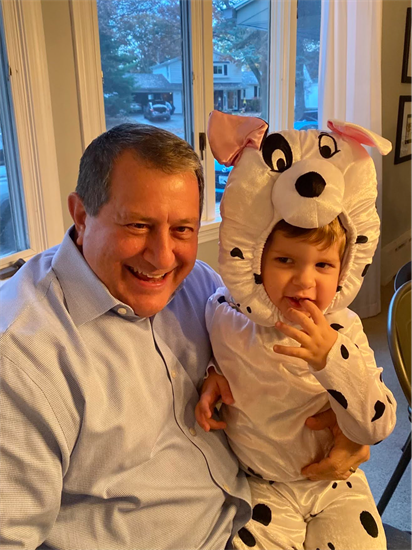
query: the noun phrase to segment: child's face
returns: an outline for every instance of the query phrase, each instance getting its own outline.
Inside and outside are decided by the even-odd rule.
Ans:
[[[262,278],[265,289],[271,301],[284,315],[289,308],[301,309],[302,300],[312,300],[321,311],[325,310],[330,304],[336,292],[339,278],[341,264],[339,256],[339,243],[335,243],[330,247],[322,250],[322,245],[317,245],[304,241],[299,238],[290,238],[280,231],[275,231],[270,243],[266,244],[262,258]]]

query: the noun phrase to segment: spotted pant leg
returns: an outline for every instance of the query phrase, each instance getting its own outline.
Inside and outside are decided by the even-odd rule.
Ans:
[[[233,544],[234,548],[240,550],[247,550],[252,548],[256,550],[303,550],[306,528],[306,524],[293,497],[293,493],[282,493],[276,489],[276,485],[266,481],[250,477],[249,482],[252,497],[253,517],[238,533],[234,539]]]
[[[315,513],[307,518],[307,530],[305,544],[305,550],[386,550],[386,538],[380,517],[364,473],[359,470],[346,481],[332,482],[322,494],[317,501]]]

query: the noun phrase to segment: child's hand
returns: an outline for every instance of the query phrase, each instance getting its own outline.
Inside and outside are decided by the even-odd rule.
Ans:
[[[295,347],[276,345],[273,348],[275,352],[302,359],[306,361],[316,370],[320,370],[325,367],[328,354],[337,339],[337,333],[329,324],[323,314],[315,304],[309,300],[301,301],[302,308],[306,311],[300,311],[290,307],[287,313],[288,319],[295,324],[299,324],[302,328],[301,330],[278,321],[275,326],[279,331],[300,343],[301,347]]]
[[[213,412],[217,401],[221,398],[222,402],[229,405],[233,404],[234,400],[228,383],[225,377],[218,374],[213,368],[209,368],[209,375],[205,380],[202,387],[200,399],[195,409],[195,416],[198,423],[207,433],[212,429],[226,429],[226,423],[222,421],[218,421],[212,418]]]

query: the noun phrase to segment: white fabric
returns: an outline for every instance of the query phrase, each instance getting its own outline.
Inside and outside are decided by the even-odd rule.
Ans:
[[[382,0],[322,0],[322,8],[319,71],[319,128],[325,129],[329,118],[337,118],[353,122],[381,134],[381,40],[382,18]],[[351,307],[362,317],[374,316],[380,312],[380,244],[366,278],[366,282],[356,300]],[[375,163],[378,183],[378,193],[377,210],[381,216],[382,158],[376,151],[372,149],[370,153]]]
[[[344,434],[353,441],[363,444],[373,444],[387,437],[393,429],[396,421],[396,402],[391,392],[380,379],[381,369],[376,368],[373,353],[369,346],[360,321],[356,314],[347,309],[326,315],[328,322],[338,330],[338,338],[328,355],[326,367],[318,372],[312,370],[305,361],[274,353],[273,344],[298,345],[295,341],[283,335],[273,327],[264,327],[254,323],[230,304],[231,296],[223,286],[208,301],[206,308],[206,324],[210,335],[216,366],[228,380],[235,402],[233,406],[222,406],[222,418],[227,424],[226,433],[232,448],[246,470],[250,468],[266,480],[287,482],[304,479],[300,472],[303,467],[326,457],[334,441],[329,430],[313,431],[303,425],[308,417],[331,407],[336,414],[338,423]],[[327,390],[341,393],[340,403]],[[347,401],[347,409],[342,403]]]
[[[247,550],[253,545],[253,550],[314,550],[318,549],[351,550],[386,550],[386,538],[382,523],[364,473],[359,469],[346,481],[321,481],[315,482],[307,480],[289,483],[271,483],[252,477],[248,478],[252,495],[253,517],[239,532],[233,542],[235,549]]]

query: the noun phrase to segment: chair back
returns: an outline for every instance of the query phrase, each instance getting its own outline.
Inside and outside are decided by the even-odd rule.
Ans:
[[[395,277],[394,282],[394,289],[395,291],[406,282],[411,280],[411,260],[404,265],[400,268]]]
[[[409,405],[411,405],[411,281],[409,280],[397,289],[390,302],[388,314],[388,341],[391,358],[393,363],[401,386]]]

